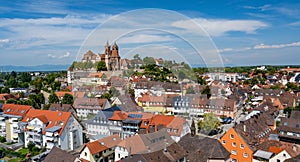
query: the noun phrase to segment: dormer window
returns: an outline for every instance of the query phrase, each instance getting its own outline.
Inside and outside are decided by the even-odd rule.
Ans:
[[[170,132],[171,130],[171,128],[169,128],[168,127],[167,132]]]

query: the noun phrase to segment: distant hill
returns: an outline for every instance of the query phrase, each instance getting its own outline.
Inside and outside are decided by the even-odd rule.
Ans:
[[[51,65],[45,64],[43,65],[27,66],[20,66],[8,65],[0,66],[0,72],[9,72],[14,71],[19,72],[23,72],[40,71],[66,71],[69,67],[71,65]]]

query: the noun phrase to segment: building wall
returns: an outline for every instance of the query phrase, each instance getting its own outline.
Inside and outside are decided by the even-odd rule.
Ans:
[[[271,162],[280,162],[278,161],[279,159],[280,161],[281,162],[283,162],[287,159],[291,158],[291,157],[284,149],[283,151],[273,157],[268,161]]]
[[[128,156],[128,152],[126,148],[118,146],[115,148],[115,161],[119,161],[119,160]]]
[[[5,123],[6,125],[6,140],[10,142],[10,141],[17,142],[18,142],[18,133],[17,131],[19,127],[18,126],[18,118],[12,117],[10,118],[8,118]]]
[[[93,155],[91,154],[88,148],[89,147],[85,147],[84,149],[80,154],[80,159],[84,159],[90,161],[91,162],[95,162]]]
[[[230,128],[226,134],[220,139],[221,144],[231,153],[230,157],[231,159],[235,159],[238,161],[242,161],[251,162],[252,160],[252,156],[253,152],[243,140],[235,131],[233,128]],[[244,153],[247,153],[248,156],[246,157],[244,157]],[[233,142],[237,143],[236,144],[236,146],[233,146]],[[244,148],[241,148],[241,144],[245,145],[244,146]],[[236,154],[233,154],[233,150],[237,151],[236,152]],[[231,137],[231,133],[234,137],[232,139]],[[223,140],[225,140],[225,145],[223,141]]]

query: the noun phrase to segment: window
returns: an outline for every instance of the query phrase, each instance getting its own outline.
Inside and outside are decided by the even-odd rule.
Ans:
[[[226,144],[226,141],[224,140],[222,140],[222,144]]]
[[[232,162],[238,162],[236,159],[232,158]]]
[[[237,155],[236,150],[232,150],[231,153],[231,154],[236,155],[236,153]]]
[[[248,154],[246,152],[242,155],[246,158],[248,157]]]
[[[277,159],[277,162],[280,162],[280,159]]]
[[[299,128],[299,124],[296,124],[296,128]]]
[[[244,144],[240,144],[240,148],[244,149]]]
[[[230,138],[233,139],[234,139],[234,135],[232,134],[230,134]]]
[[[87,152],[84,152],[84,156],[87,156]]]
[[[235,147],[236,147],[236,142],[232,142],[232,146]]]

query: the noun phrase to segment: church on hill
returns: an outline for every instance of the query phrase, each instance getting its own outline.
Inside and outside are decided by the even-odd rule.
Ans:
[[[116,71],[120,70],[121,66],[120,63],[121,63],[120,59],[121,60],[119,53],[118,46],[115,42],[111,49],[111,47],[107,41],[106,45],[105,46],[105,50],[104,54],[96,54],[91,51],[90,50],[85,53],[82,59],[82,62],[90,62],[95,63],[100,61],[104,61],[106,64],[107,70],[110,71]]]

